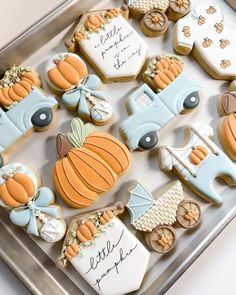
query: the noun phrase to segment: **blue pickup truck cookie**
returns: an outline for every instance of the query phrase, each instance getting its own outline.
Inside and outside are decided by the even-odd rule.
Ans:
[[[149,63],[147,69],[143,75],[144,81],[150,85],[144,84],[134,91],[128,98],[128,107],[131,114],[128,119],[121,123],[120,130],[125,139],[127,144],[131,151],[137,149],[148,150],[154,147],[158,143],[157,131],[168,123],[172,118],[186,110],[191,110],[198,106],[199,102],[198,92],[200,88],[198,84],[187,77],[183,72],[183,63],[175,56],[166,55],[157,58]],[[156,94],[153,90],[157,91]]]

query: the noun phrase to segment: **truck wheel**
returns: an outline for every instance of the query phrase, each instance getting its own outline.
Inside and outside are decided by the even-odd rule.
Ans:
[[[0,168],[4,166],[4,159],[1,153],[0,155]]]
[[[185,109],[190,110],[188,109],[192,109],[198,106],[199,102],[200,101],[199,96],[197,92],[194,92],[190,94],[185,98],[184,103],[183,105]]]
[[[151,149],[155,146],[157,145],[158,139],[156,132],[150,132],[146,134],[140,139],[139,144],[139,148],[143,150],[147,150]]]
[[[42,108],[35,112],[31,119],[31,121],[34,127],[38,128],[42,128],[47,126],[52,122],[53,114],[51,108]]]

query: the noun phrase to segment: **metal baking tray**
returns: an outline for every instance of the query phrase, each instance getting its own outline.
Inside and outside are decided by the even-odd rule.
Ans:
[[[71,266],[62,271],[55,267],[54,262],[60,253],[62,241],[52,245],[37,239],[33,239],[27,235],[23,229],[16,227],[9,222],[8,214],[0,208],[0,229],[1,233],[0,246],[0,257],[30,291],[33,294],[47,295],[56,294],[96,294],[93,290]],[[177,238],[177,244],[175,249],[167,255],[152,254],[146,275],[140,289],[132,294],[163,294],[183,273],[236,215],[236,189],[227,187],[222,181],[216,181],[215,186],[224,198],[224,204],[218,208],[209,204],[194,195],[188,188],[184,186],[185,197],[198,201],[202,209],[202,222],[198,230],[190,231],[176,228]],[[55,10],[34,25],[11,43],[0,49],[0,74],[12,65],[23,63],[30,66],[40,73],[46,94],[50,92],[43,77],[45,62],[49,57],[58,52],[65,51],[63,41],[70,37],[76,24],[75,22],[79,15],[95,6],[99,9],[122,5],[122,1],[116,0],[105,0],[101,1],[93,0],[67,0]],[[228,84],[223,81],[217,81],[210,78],[191,57],[183,57],[186,72],[203,86],[200,92],[201,101],[198,109],[187,115],[183,115],[171,122],[164,131],[159,134],[159,144],[181,145],[183,138],[182,126],[199,120],[211,124],[215,129],[219,118],[216,105],[217,95],[226,89]],[[55,124],[48,131],[41,133],[34,133],[19,143],[17,148],[9,155],[9,161],[18,161],[34,167],[38,170],[42,177],[43,184],[52,188],[51,171],[56,160],[55,149],[55,137],[60,132],[68,132],[70,121],[75,115],[66,110],[62,104],[55,114]],[[58,197],[58,202],[63,208],[64,215],[68,224],[74,215],[98,208],[104,207],[119,200],[127,201],[127,189],[132,179],[140,180],[152,193],[156,191],[169,181],[175,179],[175,175],[163,173],[159,168],[157,161],[157,149],[147,152],[132,152],[132,165],[128,173],[120,178],[113,189],[88,209],[78,210],[68,208]],[[102,86],[113,106],[115,113],[113,122],[107,126],[95,128],[98,130],[105,130],[120,138],[118,130],[120,122],[127,118],[124,102],[133,89],[143,82],[139,77],[136,81],[123,83],[115,83]],[[163,37],[157,38],[151,38],[143,37],[149,46],[151,56],[165,52],[173,52],[171,42],[173,24],[170,24],[167,34]],[[225,3],[219,0],[211,0],[210,4],[220,4],[227,17],[227,23],[236,26],[235,12]],[[122,219],[131,231],[135,233],[129,224],[129,216],[125,213]],[[141,35],[137,21],[131,19],[130,22]],[[193,0],[193,5],[206,2],[203,0]],[[213,140],[219,145],[216,134]],[[89,66],[89,73],[94,72]],[[142,235],[137,235],[143,242]]]

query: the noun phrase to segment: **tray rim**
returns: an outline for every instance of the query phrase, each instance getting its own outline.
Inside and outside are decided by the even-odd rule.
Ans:
[[[17,228],[10,223],[7,212],[2,208],[0,208],[0,229],[2,237],[0,240],[0,258],[6,265],[32,294],[39,295],[50,295],[52,290],[56,295],[84,294],[66,274],[55,267],[54,263],[48,255],[27,235],[23,229]],[[78,11],[82,13],[86,11],[99,2],[99,0],[66,0],[35,23],[29,28],[16,37],[14,41],[10,42],[0,49],[0,59],[4,61],[0,66],[0,76],[4,73],[6,69],[15,64],[19,64],[29,57],[49,40],[75,21],[79,15]],[[161,295],[165,293],[201,254],[214,240],[236,215],[236,203],[227,213],[221,212],[223,216],[222,220],[207,238],[206,238],[196,247],[194,251],[191,251],[191,245],[194,241],[191,242],[184,252],[184,256],[188,258],[182,263],[178,265],[178,269],[174,271],[164,283],[162,277],[166,274],[164,273],[146,290],[141,294],[150,295],[158,294]],[[32,272],[28,273],[27,266],[29,265],[34,268],[34,274],[37,274],[38,281],[32,280],[33,276]],[[180,258],[176,258],[170,267],[167,268],[165,272],[171,272]],[[49,24],[56,25],[50,33],[46,35],[44,31]],[[11,256],[14,251],[18,253],[17,257],[12,258]],[[65,16],[65,21],[60,24],[59,19]],[[42,283],[49,289],[43,291]],[[13,243],[14,247],[8,247],[8,242]],[[22,54],[14,54],[19,48]],[[27,47],[29,41],[35,45]],[[22,260],[26,261],[22,268]],[[40,35],[34,36],[37,31]],[[41,41],[39,45],[37,39]],[[62,284],[57,279],[61,280]]]

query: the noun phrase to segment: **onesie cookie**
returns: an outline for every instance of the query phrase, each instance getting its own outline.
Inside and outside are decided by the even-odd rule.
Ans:
[[[234,161],[236,161],[236,92],[225,92],[219,96],[218,103],[218,108],[219,114],[221,117],[219,121],[217,130],[218,132],[218,136],[222,146],[229,157]]]
[[[144,232],[145,240],[150,249],[159,253],[164,254],[170,251],[175,247],[176,239],[175,231],[171,225],[177,223],[182,227],[186,229],[192,229],[199,225],[201,218],[201,211],[199,205],[195,202],[191,200],[184,200],[183,188],[180,181],[173,181],[156,193],[154,197],[141,183],[137,182],[130,190],[130,197],[126,206],[129,210],[131,219],[131,224],[138,230]]]
[[[190,10],[191,5],[190,0],[175,0],[171,1],[167,0],[129,0],[125,2],[127,2],[131,15],[135,18],[141,21],[140,25],[141,29],[145,35],[152,37],[157,37],[165,33],[168,27],[168,23],[169,23],[168,19],[172,21],[176,21],[180,18],[187,14]]]
[[[126,19],[128,15],[128,10],[124,10],[117,8],[113,8],[115,9],[94,11],[89,12],[83,15],[75,31],[73,40],[65,42],[65,44],[68,50],[74,53],[78,48],[85,58],[93,67],[98,74],[105,83],[109,83],[117,81],[128,81],[136,79],[147,57],[148,48],[145,42],[133,28],[129,24]]]
[[[159,153],[160,168],[166,171],[174,170],[196,194],[215,204],[221,204],[223,201],[222,197],[214,190],[213,183],[214,179],[217,177],[223,178],[228,185],[236,185],[236,171],[234,165],[222,150],[209,138],[213,136],[213,129],[208,125],[204,125],[200,123],[198,123],[186,127],[185,131],[186,139],[186,144],[180,148],[176,148],[168,146],[164,146],[160,148]]]
[[[46,66],[46,75],[48,84],[53,91],[62,94],[62,100],[67,109],[78,112],[79,116],[87,120],[92,120],[95,124],[102,125],[108,123],[112,117],[112,106],[108,103],[104,93],[99,90],[101,87],[101,80],[95,75],[88,75],[87,66],[78,55],[71,53],[59,53],[52,57],[48,62]]]
[[[57,262],[57,267],[65,267],[68,260],[73,266],[98,294],[107,295],[122,295],[139,289],[146,271],[150,254],[146,248],[141,243],[127,228],[117,216],[124,211],[124,203],[117,203],[115,206],[76,216],[72,221],[69,227],[63,246],[62,253]]]
[[[144,84],[138,88],[128,97],[127,104],[130,115],[128,119],[121,123],[120,130],[122,135],[131,151],[137,149],[144,150],[148,150],[156,146],[158,142],[157,131],[168,123],[177,115],[184,111],[191,110],[197,107],[199,103],[199,99],[198,92],[200,88],[198,84],[187,77],[183,71],[183,64],[179,58],[171,55],[164,55],[153,59],[148,63],[146,71],[143,74],[143,79],[148,84]]]
[[[94,203],[99,195],[111,189],[115,184],[117,177],[125,172],[128,168],[130,164],[130,154],[127,148],[116,138],[106,133],[95,132],[92,124],[85,124],[79,119],[73,119],[71,123],[71,131],[66,136],[59,134],[57,137],[57,149],[58,159],[53,170],[53,180],[56,188],[59,194],[68,205],[75,208],[81,208],[86,207]]]
[[[20,163],[14,163],[3,166],[0,170],[0,204],[9,210],[10,219],[15,225],[27,227],[27,233],[36,236],[38,236],[48,242],[56,242],[60,240],[64,237],[66,230],[66,225],[64,219],[62,219],[61,208],[55,204],[55,197],[53,191],[47,187],[41,187],[40,182],[35,173],[32,169]]]
[[[183,55],[187,55],[191,52],[194,57],[207,73],[211,75],[213,78],[218,79],[232,80],[236,78],[236,61],[234,57],[236,49],[236,33],[228,27],[224,22],[224,16],[219,6],[198,5],[186,16],[178,21],[175,26],[173,41],[174,50]]]
[[[34,72],[28,67],[18,67],[14,66],[10,70],[6,71],[4,76],[0,81],[0,153],[2,154],[0,162],[1,167],[3,164],[3,157],[13,145],[32,130],[42,131],[48,128],[53,118],[53,111],[58,105],[57,100],[50,96],[46,97],[38,87],[41,85],[38,74]]]

